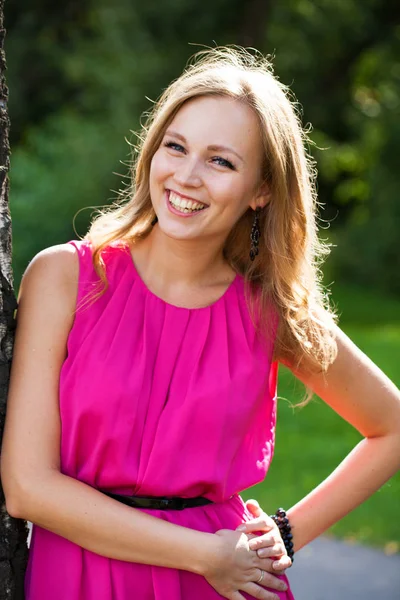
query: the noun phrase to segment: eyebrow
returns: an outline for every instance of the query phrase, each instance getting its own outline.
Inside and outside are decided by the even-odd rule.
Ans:
[[[245,162],[244,160],[236,151],[229,147],[221,145],[217,145],[213,144],[215,145],[209,145],[206,150],[215,151],[226,151],[235,155],[240,160],[244,163]],[[177,132],[171,130],[167,130],[165,135],[170,135],[179,139],[185,143],[187,143],[187,141],[184,136],[180,134]]]

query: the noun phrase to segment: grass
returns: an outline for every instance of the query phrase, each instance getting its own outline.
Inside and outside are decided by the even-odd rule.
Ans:
[[[334,469],[361,438],[360,434],[348,424],[317,397],[303,409],[293,409],[289,404],[299,402],[305,390],[286,369],[280,369],[277,438],[275,456],[267,477],[263,483],[243,493],[244,498],[256,497],[267,512],[274,512],[278,506],[289,507],[298,501],[316,486]],[[361,289],[334,287],[333,297],[341,315],[340,324],[349,337],[400,387],[399,357],[400,353],[400,302],[395,299],[389,299]],[[399,551],[400,535],[400,524],[398,506],[400,495],[400,474],[397,474],[376,493],[364,503],[330,529],[327,533],[351,542],[357,542],[384,548],[388,554]]]

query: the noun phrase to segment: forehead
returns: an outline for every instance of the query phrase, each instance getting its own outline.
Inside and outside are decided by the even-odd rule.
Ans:
[[[221,96],[204,96],[189,100],[182,106],[170,124],[170,128],[184,136],[189,143],[196,144],[229,146],[242,155],[261,152],[261,141],[259,120],[251,108],[238,100]]]

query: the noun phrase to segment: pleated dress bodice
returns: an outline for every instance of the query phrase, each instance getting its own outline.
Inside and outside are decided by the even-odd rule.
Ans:
[[[103,253],[109,289],[98,299],[93,301],[93,293],[98,287],[98,277],[93,268],[90,245],[86,242],[76,242],[80,263],[80,281],[75,322],[68,339],[68,356],[62,368],[60,384],[60,407],[62,427],[62,471],[95,487],[128,494],[146,495],[205,496],[214,501],[221,501],[263,479],[272,457],[275,423],[276,364],[271,366],[272,344],[269,350],[256,333],[244,297],[244,281],[238,274],[221,298],[208,307],[193,309],[181,308],[165,302],[149,290],[137,272],[128,248],[119,246],[109,248]]]

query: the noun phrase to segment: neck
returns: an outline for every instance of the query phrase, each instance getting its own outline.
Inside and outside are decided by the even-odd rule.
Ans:
[[[176,285],[185,286],[197,286],[206,285],[227,275],[230,269],[225,262],[222,251],[223,243],[217,242],[212,243],[208,240],[177,240],[167,236],[160,229],[156,224],[150,234],[133,248],[133,254],[135,261],[141,272],[148,281],[152,279],[154,274],[164,287],[168,287]]]

